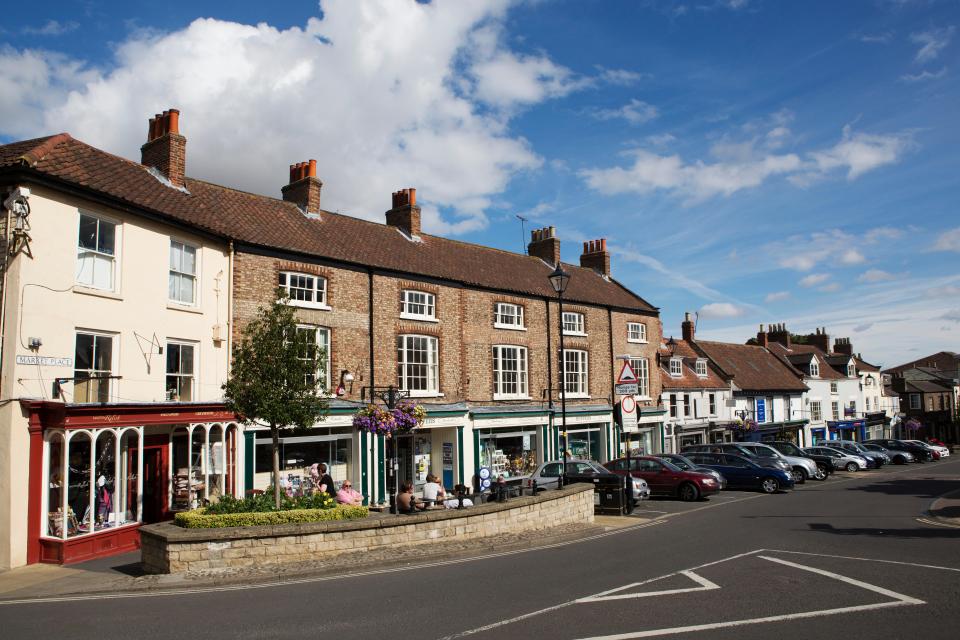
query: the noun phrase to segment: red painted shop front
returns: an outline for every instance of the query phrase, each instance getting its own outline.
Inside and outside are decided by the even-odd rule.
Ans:
[[[138,549],[140,524],[169,520],[176,511],[194,508],[220,496],[242,494],[239,471],[241,434],[234,415],[218,403],[196,403],[74,405],[45,401],[21,401],[22,406],[29,412],[30,440],[28,522],[28,563],[45,562],[66,564]]]

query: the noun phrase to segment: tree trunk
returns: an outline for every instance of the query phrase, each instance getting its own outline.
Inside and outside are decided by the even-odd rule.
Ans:
[[[271,425],[272,449],[273,475],[274,494],[275,502],[275,508],[279,511],[281,504],[280,469],[280,457],[279,434],[279,429],[275,426]]]

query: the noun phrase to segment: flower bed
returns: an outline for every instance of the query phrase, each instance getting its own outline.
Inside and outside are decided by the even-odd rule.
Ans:
[[[368,517],[368,508],[363,506],[340,505],[331,509],[297,509],[281,511],[214,514],[208,514],[204,508],[175,514],[175,523],[180,527],[193,529],[200,528],[240,527],[337,521],[358,519]]]

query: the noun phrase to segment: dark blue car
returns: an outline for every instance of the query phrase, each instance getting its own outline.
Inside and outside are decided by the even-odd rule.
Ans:
[[[758,465],[742,456],[722,453],[689,453],[685,456],[699,466],[715,469],[727,479],[727,489],[738,489],[757,490],[772,494],[782,490],[792,488],[794,484],[791,475],[781,470]]]

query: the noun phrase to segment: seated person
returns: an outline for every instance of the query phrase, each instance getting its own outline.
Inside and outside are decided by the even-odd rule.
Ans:
[[[413,493],[413,485],[409,481],[402,484],[396,499],[397,503],[397,508],[399,513],[413,513],[417,510],[421,510],[426,506],[416,498]]]
[[[336,501],[341,504],[350,505],[362,505],[363,497],[361,493],[352,488],[352,482],[349,480],[345,480],[342,484],[340,489],[336,495]]]
[[[426,483],[423,487],[422,493],[423,499],[428,505],[437,503],[445,497],[445,491],[442,485],[439,484],[439,478],[432,474],[428,474]]]
[[[454,486],[454,494],[442,503],[448,509],[456,509],[460,507],[461,499],[457,496],[465,496],[469,495],[468,489],[465,485],[459,484]],[[462,497],[462,507],[472,507],[474,503],[470,498]]]

